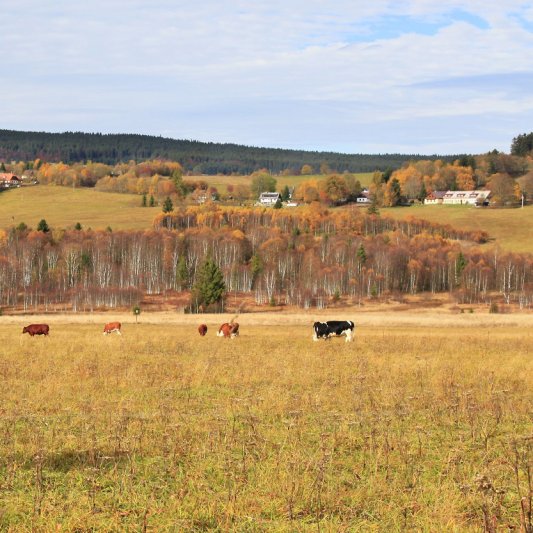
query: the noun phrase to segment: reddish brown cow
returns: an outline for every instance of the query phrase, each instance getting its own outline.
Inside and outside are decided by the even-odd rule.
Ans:
[[[221,325],[217,333],[217,336],[227,338],[233,338],[239,335],[239,324],[235,322],[236,323],[225,323]]]
[[[49,332],[49,325],[45,324],[32,324],[23,328],[22,334],[27,333],[31,336],[38,335],[43,335],[48,336]]]
[[[106,335],[115,332],[120,335],[121,335],[121,323],[119,322],[111,322],[106,324],[105,323],[103,334]]]
[[[203,324],[202,324],[198,327],[198,331],[201,336],[205,336],[208,330],[207,325]]]

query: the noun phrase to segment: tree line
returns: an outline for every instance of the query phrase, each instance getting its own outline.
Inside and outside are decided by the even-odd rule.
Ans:
[[[246,175],[263,168],[274,174],[286,171],[297,175],[306,164],[315,173],[320,172],[320,167],[324,165],[336,172],[369,172],[391,168],[397,168],[406,161],[421,159],[428,156],[397,154],[346,154],[327,152],[280,149],[174,139],[154,136],[131,134],[107,134],[74,132],[54,133],[5,130],[0,130],[0,161],[31,161],[38,159],[49,162],[79,163],[89,161],[111,165],[131,161],[141,161],[155,159],[164,159],[180,163],[186,173],[198,174],[237,174]]]
[[[530,308],[533,297],[533,258],[529,255],[508,253],[461,245],[461,241],[482,243],[488,238],[484,232],[467,232],[415,219],[400,221],[364,213],[358,209],[329,212],[317,203],[301,213],[288,213],[281,210],[245,209],[222,210],[210,206],[189,208],[156,217],[153,229],[142,231],[37,231],[21,228],[0,232],[0,306],[81,311],[138,305],[145,295],[163,294],[172,291],[193,295],[202,292],[198,282],[210,271],[222,273],[217,288],[223,287],[227,294],[252,295],[258,304],[277,304],[322,308],[340,300],[351,304],[388,295],[452,292],[463,303],[489,302],[496,296],[506,302]]]

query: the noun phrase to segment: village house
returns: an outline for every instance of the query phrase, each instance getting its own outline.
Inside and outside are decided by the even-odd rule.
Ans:
[[[274,206],[279,199],[281,202],[281,194],[277,192],[262,192],[260,195],[259,199],[259,203],[264,206]]]
[[[14,174],[10,173],[0,173],[0,187],[3,188],[7,188],[20,187],[21,183],[21,179]]]
[[[218,197],[217,193],[212,193],[202,192],[196,196],[196,199],[197,203],[202,204],[208,201],[209,200],[213,201],[213,202],[218,200]]]
[[[446,191],[432,191],[424,200],[424,204],[429,205],[443,204],[443,199],[446,194]]]
[[[443,197],[442,203],[446,205],[488,205],[488,199],[490,195],[490,191],[486,190],[478,190],[474,191],[447,191]]]
[[[356,203],[359,204],[366,205],[371,204],[370,194],[369,193],[368,189],[363,189],[356,199]]]

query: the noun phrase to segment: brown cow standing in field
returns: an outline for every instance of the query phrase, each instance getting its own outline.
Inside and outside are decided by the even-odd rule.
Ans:
[[[207,326],[206,324],[202,324],[198,327],[198,331],[201,336],[205,336],[208,330]]]
[[[112,322],[105,324],[103,334],[106,335],[115,332],[121,335],[121,323],[119,322]]]
[[[239,324],[235,322],[233,323],[225,323],[221,325],[217,333],[217,336],[227,338],[233,338],[239,335]]]
[[[49,325],[45,324],[32,324],[23,328],[22,334],[27,333],[31,336],[38,335],[43,335],[48,336],[49,332]]]

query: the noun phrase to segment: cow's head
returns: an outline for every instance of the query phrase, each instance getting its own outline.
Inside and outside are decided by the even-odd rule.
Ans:
[[[27,327],[23,327],[22,335],[23,334],[25,333],[28,332],[28,328]]]

